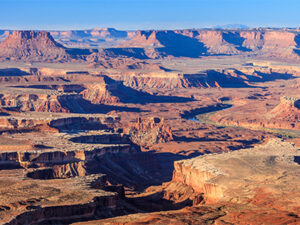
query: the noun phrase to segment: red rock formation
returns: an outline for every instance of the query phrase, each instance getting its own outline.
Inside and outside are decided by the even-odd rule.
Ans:
[[[83,162],[76,162],[74,163],[70,163],[62,165],[56,165],[52,167],[53,171],[53,177],[56,178],[65,178],[77,176],[84,176],[86,175],[86,171],[84,167]]]
[[[124,132],[129,133],[133,142],[144,146],[160,143],[167,142],[171,140],[173,140],[173,136],[171,128],[165,124],[164,119],[162,118],[150,117],[152,118],[138,118],[136,122],[134,123],[127,124],[123,124],[124,129],[125,128]]]
[[[23,94],[19,95],[1,94],[0,97],[1,106],[4,107],[15,107],[21,110],[22,111],[26,111],[47,112],[69,112],[69,110],[63,107],[60,102],[59,98],[60,97],[55,95],[53,96],[42,94]]]
[[[157,47],[156,54],[147,54],[150,58],[157,57],[168,56],[168,51],[163,54],[159,53],[159,48],[172,46],[172,42],[176,42],[174,34],[180,35],[183,39],[187,36],[191,40],[195,40],[195,46],[197,46],[197,41],[205,46],[209,54],[240,54],[244,52],[256,52],[260,56],[268,58],[281,58],[293,60],[300,60],[297,51],[298,46],[297,39],[298,32],[279,30],[281,31],[267,30],[245,30],[241,31],[219,30],[177,30],[173,31],[139,31],[133,39],[123,45],[123,46],[140,47],[144,48],[147,47]],[[296,48],[296,52],[292,50]]]
[[[236,49],[234,45],[225,41],[223,36],[224,32],[225,31],[213,31],[200,30],[193,32],[194,34],[193,33],[194,38],[195,38],[201,42],[204,43],[210,53],[215,54],[238,54],[239,50]],[[186,31],[181,34],[186,35]],[[191,31],[187,33],[191,33],[193,31]]]
[[[270,114],[271,120],[278,121],[275,123],[280,124],[286,124],[286,126],[284,127],[295,129],[300,129],[300,122],[299,124],[300,118],[300,99],[283,96],[279,99],[281,100],[279,105],[274,108],[269,114]],[[279,125],[278,125],[278,127],[283,127]]]
[[[128,103],[143,104],[151,102],[163,102],[167,101],[168,102],[176,101],[177,99],[175,96],[174,98],[167,96],[156,96],[151,94],[147,92],[135,90],[138,88],[132,88],[125,85],[121,81],[115,80],[107,76],[101,76],[101,80],[97,83],[85,85],[86,89],[80,93],[83,98],[84,99],[95,104],[112,104],[120,102],[121,103]],[[114,78],[118,78],[120,77],[111,76]]]
[[[66,164],[71,162],[86,161],[94,159],[96,157],[102,156],[107,153],[135,153],[141,151],[135,146],[130,146],[129,144],[125,145],[118,147],[120,146],[115,146],[96,148],[91,151],[80,150],[76,151],[33,151],[27,152],[22,150],[18,151],[20,149],[15,149],[15,151],[0,152],[0,160],[2,165],[14,166],[16,165],[20,166],[25,167],[32,165],[38,165],[43,166],[59,164]]]
[[[291,181],[291,187],[297,183],[292,171],[286,168],[293,167],[293,170],[299,170],[300,166],[292,161],[299,156],[299,151],[293,144],[287,143],[277,139],[273,139],[266,144],[257,146],[253,149],[246,150],[246,149],[234,152],[206,155],[187,160],[178,161],[174,163],[174,170],[172,182],[164,184],[164,189],[168,192],[167,196],[171,196],[173,192],[178,192],[177,183],[188,186],[194,190],[190,195],[196,202],[206,203],[226,202],[226,201],[243,203],[246,201],[253,201],[253,195],[259,187],[263,188],[268,187],[274,195],[280,195],[289,196],[287,201],[292,200],[292,190],[286,187],[285,181],[277,182],[275,186],[267,186],[279,178],[282,171],[286,171],[290,177],[285,177]],[[277,206],[279,210],[286,208],[294,209],[292,205],[284,205],[277,196],[273,198],[274,203],[272,207]],[[255,202],[260,201],[260,204],[265,206],[270,200],[265,195],[263,199],[255,200]],[[195,193],[201,194],[195,199]],[[253,170],[252,166],[254,162],[256,167]],[[261,171],[257,173],[256,169]],[[266,176],[272,172],[272,175]],[[280,188],[284,186],[284,190]],[[276,190],[280,190],[278,193]],[[180,193],[176,195],[180,196]]]
[[[119,199],[118,194],[101,190],[100,187],[104,188],[101,183],[106,178],[101,175],[91,176],[86,176],[85,178],[69,179],[45,180],[34,180],[30,179],[29,183],[22,182],[19,174],[11,179],[16,181],[17,184],[9,187],[9,191],[15,195],[15,198],[11,199],[2,199],[0,209],[4,206],[5,211],[1,209],[1,222],[9,225],[28,224],[34,224],[39,223],[43,224],[60,223],[67,220],[69,224],[76,221],[97,218],[106,218],[113,215],[116,216],[120,214],[118,199]],[[29,193],[23,192],[27,185],[31,186],[31,192]],[[22,194],[17,194],[22,188],[23,190]],[[2,185],[2,190],[5,189]]]
[[[167,57],[191,57],[193,58],[211,54],[242,54],[245,52],[250,53],[252,52],[259,57],[299,61],[298,38],[299,33],[291,31],[257,30],[230,31],[228,30],[190,30],[158,31],[154,30],[152,31],[140,31],[136,32],[132,39],[122,44],[122,48],[110,48],[95,52],[89,50],[67,49],[53,40],[49,32],[19,31],[15,31],[6,38],[0,45],[0,60],[52,61],[85,60],[99,67],[110,68],[114,68],[119,64],[126,69],[126,63],[119,61],[130,60],[130,56],[136,59],[141,59]],[[67,32],[54,33],[58,38],[62,38],[65,34],[70,39],[74,32],[69,31]],[[100,36],[103,35],[106,37],[110,35],[108,30],[95,31],[93,35]],[[83,35],[92,35],[90,32],[83,32]],[[132,67],[136,66],[133,61]],[[119,58],[118,60],[113,58]]]
[[[96,104],[101,104],[108,103],[108,104],[120,102],[120,96],[115,96],[116,91],[118,94],[118,88],[120,84],[119,82],[114,82],[108,78],[103,76],[101,80],[97,83],[89,85],[86,85],[86,89],[84,91],[80,92],[84,99],[88,100],[93,103]],[[123,93],[124,96],[127,93]]]
[[[37,32],[33,31],[15,31],[7,37],[4,41],[0,43],[0,60],[22,60],[39,61],[54,60],[58,61],[68,58],[64,47],[56,42],[48,32],[41,31]]]
[[[112,76],[114,79],[123,81],[124,85],[137,89],[164,89],[193,88],[200,88],[223,87],[246,87],[252,85],[248,82],[262,82],[269,81],[277,79],[283,79],[292,78],[291,74],[287,73],[284,71],[277,71],[270,68],[261,68],[253,69],[241,68],[239,69],[218,69],[202,71],[197,74],[186,74],[175,72],[165,72],[161,71],[153,72],[142,71],[126,72]]]
[[[137,47],[150,47],[148,46],[155,47],[159,47],[163,46],[157,38],[157,33],[160,31],[137,31],[136,35],[127,43],[126,42],[124,46]]]
[[[285,97],[285,96],[280,98],[280,102],[274,109],[266,110],[264,105],[260,104],[256,106],[261,111],[256,112],[257,108],[254,108],[252,104],[247,104],[238,108],[233,108],[226,111],[227,112],[218,113],[210,117],[214,121],[220,124],[233,126],[239,126],[251,128],[266,128],[285,129],[298,130],[300,127],[299,119],[300,117],[299,101],[297,98]],[[234,114],[238,111],[240,112],[244,109],[244,114]]]

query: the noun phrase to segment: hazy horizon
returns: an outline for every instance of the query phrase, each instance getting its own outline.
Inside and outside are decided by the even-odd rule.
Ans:
[[[238,29],[236,30],[241,29],[239,28],[229,28],[209,27],[189,27],[183,28],[163,29],[150,29],[152,28],[146,29],[126,29],[111,27],[95,27],[89,28],[91,27],[86,28],[84,27],[76,29],[72,29],[68,28],[64,29],[63,28],[59,29],[18,29],[4,28],[0,27],[0,30],[17,31],[32,31],[30,30],[39,31],[50,31],[48,32],[57,31],[78,31],[85,30],[102,29],[106,29],[106,28],[110,29],[114,29],[120,31],[138,31],[140,30],[145,31],[158,30],[156,31],[165,30],[190,30],[194,29],[198,30],[205,29],[226,29],[230,30],[231,29],[233,30]],[[276,27],[267,26],[263,27],[249,27],[248,29],[268,29],[266,28],[275,29],[286,29],[284,28],[291,29],[298,29],[298,27]],[[232,24],[224,24],[219,26],[225,26],[230,25]],[[242,29],[246,29],[248,28],[240,28]]]
[[[285,27],[298,27],[297,21],[300,21],[300,15],[297,10],[300,6],[300,2],[295,0],[288,0],[284,1],[274,0],[246,0],[242,1],[236,0],[172,0],[126,0],[42,0],[0,0],[1,9],[0,20],[1,22],[0,29],[23,30],[74,30],[111,27],[119,30],[180,29],[203,28],[212,28],[215,26],[221,26],[229,24],[242,24],[251,27],[274,27],[278,28]]]

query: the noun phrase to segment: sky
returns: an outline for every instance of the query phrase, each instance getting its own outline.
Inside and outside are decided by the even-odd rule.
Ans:
[[[51,30],[82,29],[98,28],[103,27],[112,27],[123,30],[152,29],[172,29],[213,27],[217,25],[236,24],[242,24],[252,27],[300,27],[300,0],[0,0],[0,29],[28,29]]]

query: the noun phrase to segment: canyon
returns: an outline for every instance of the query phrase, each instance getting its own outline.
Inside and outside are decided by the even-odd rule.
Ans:
[[[300,224],[299,214],[300,110],[299,29],[210,29],[122,31],[111,28],[97,28],[88,30],[68,31],[0,31],[0,224],[79,224],[273,224]]]

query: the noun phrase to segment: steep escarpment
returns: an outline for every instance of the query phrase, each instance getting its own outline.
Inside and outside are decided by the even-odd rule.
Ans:
[[[171,128],[167,125],[165,124],[164,119],[165,118],[152,117],[150,118],[137,118],[136,122],[123,124],[123,127],[125,127],[124,132],[129,134],[132,141],[142,146],[145,146],[154,144],[167,142],[173,140],[173,136]]]
[[[41,131],[48,127],[53,129],[57,131],[80,130],[96,130],[111,129],[118,125],[120,119],[119,117],[101,116],[83,115],[79,115],[61,116],[57,115],[57,117],[52,116],[52,117],[47,114],[43,116],[37,117],[36,114],[28,115],[24,115],[15,115],[14,116],[8,115],[2,115],[0,118],[0,126],[1,130],[8,130],[12,131],[15,130],[20,130],[24,129],[30,131],[31,129],[34,130],[40,126]],[[48,128],[44,130],[49,131]]]
[[[273,109],[273,110],[269,112],[269,116],[270,116],[272,121],[277,121],[277,126],[280,127],[289,127],[293,129],[299,129],[300,127],[300,123],[299,125],[300,119],[300,99],[291,97],[284,96],[280,98],[280,104]]]
[[[203,43],[193,38],[186,35],[182,35],[175,31],[158,31],[152,30],[154,31],[138,31],[136,36],[131,40],[122,46],[145,47],[156,47],[155,50],[156,54],[151,54],[154,56],[156,55],[160,57],[165,57],[169,56],[174,57],[199,57],[207,53],[207,49]]]
[[[84,99],[89,101],[94,104],[109,104],[121,102],[122,103],[133,103],[140,104],[160,102],[182,102],[191,101],[192,99],[173,96],[161,96],[153,95],[143,91],[137,90],[133,88],[126,86],[123,82],[115,80],[106,76],[101,76],[102,80],[98,83],[89,85],[86,85],[86,89],[80,93]]]
[[[119,223],[126,224],[138,223],[145,224],[184,224],[188,223],[193,224],[207,224],[211,223],[220,224],[295,224],[299,223],[299,210],[297,203],[300,197],[298,184],[299,180],[297,174],[300,168],[297,160],[299,156],[299,151],[293,145],[274,138],[269,143],[250,149],[233,152],[218,154],[203,155],[192,159],[175,162],[175,168],[172,181],[164,184],[160,187],[152,187],[147,190],[149,194],[140,196],[135,200],[130,200],[131,203],[142,204],[144,199],[152,199],[151,206],[144,205],[144,208],[157,206],[163,208],[166,203],[173,202],[173,210],[147,213],[132,214],[119,217],[102,220],[75,223],[76,225],[105,224],[115,224]],[[159,203],[153,199],[162,194],[162,198]],[[184,208],[175,210],[180,205],[184,205]]]
[[[6,171],[0,175],[1,183],[5,185],[0,187],[2,191],[6,190],[8,195],[13,194],[14,198],[1,199],[1,206],[0,217],[2,223],[11,225],[22,224],[48,224],[69,223],[78,221],[91,220],[97,218],[105,218],[125,213],[126,211],[122,210],[118,201],[123,197],[115,193],[105,191],[106,186],[105,181],[106,177],[102,174],[95,176],[87,176],[84,178],[79,177],[74,179],[54,180],[36,180],[28,179],[24,182],[19,182],[24,178],[19,171]],[[14,176],[5,179],[5,174]],[[26,191],[26,189],[29,187],[30,191]],[[8,189],[6,185],[10,186]]]
[[[90,64],[86,67],[93,69],[112,69],[125,70],[123,71],[129,70],[133,70],[156,71],[164,71],[168,69],[164,68],[158,63],[143,60],[147,58],[143,53],[136,50],[128,49],[120,49],[122,50],[114,49],[107,49],[96,53],[86,56],[86,61]]]
[[[274,116],[280,116],[281,113],[281,116],[287,116],[287,114],[294,114],[290,112],[293,111],[298,111],[300,108],[300,99],[292,97],[284,96],[280,98],[280,104],[274,108],[271,112],[271,114],[274,114]],[[283,114],[285,115],[282,115]]]
[[[283,129],[298,130],[299,128],[300,109],[299,108],[299,99],[294,97],[290,97],[284,96],[280,97],[280,101],[278,102],[272,107],[265,103],[261,102],[254,106],[251,103],[258,97],[254,96],[251,96],[250,102],[241,106],[227,110],[221,113],[216,114],[211,116],[210,119],[220,124],[227,125],[241,126],[245,127],[256,128],[264,128]],[[241,110],[244,114],[240,114]]]
[[[99,50],[95,49],[71,48],[66,48],[54,40],[49,32],[39,31],[16,31],[4,36],[6,37],[1,43],[0,59],[3,61],[7,60],[16,61],[16,60],[57,62],[78,60],[90,62],[94,66],[106,68],[115,68],[118,64],[125,69],[124,60],[130,60],[130,58],[141,59],[173,57],[184,57],[197,58],[209,55],[228,55],[251,54],[256,57],[279,59],[294,61],[299,60],[299,31],[295,30],[281,30],[263,29],[241,30],[211,30],[207,29],[189,30],[157,30],[130,32],[118,31],[112,29],[95,29],[97,30],[83,31],[52,32],[56,39],[65,44],[76,47],[85,46],[91,46],[94,44],[88,39],[93,39],[97,47],[103,39],[104,47],[118,44],[118,47]],[[107,39],[108,45],[104,44]]]
[[[149,47],[155,48],[156,54],[152,54],[152,57],[163,57],[170,56],[199,57],[205,55],[225,54],[230,55],[249,53],[255,53],[257,56],[269,58],[283,58],[293,60],[298,60],[299,58],[298,54],[299,50],[298,31],[292,31],[266,29],[240,30],[198,30],[193,30],[155,31],[138,31],[133,39],[122,45],[125,46],[138,47],[142,48]],[[182,50],[186,48],[184,53]]]
[[[1,106],[4,107],[8,107],[17,108],[18,110],[25,111],[47,112],[69,112],[69,110],[62,106],[59,99],[63,96],[52,95],[54,96],[42,94],[25,94],[21,95],[7,94],[1,94],[0,96]]]
[[[64,47],[56,42],[48,32],[41,31],[37,32],[33,31],[15,31],[11,34],[4,40],[0,44],[0,58],[3,62],[3,60],[13,60],[11,61],[20,60],[45,61],[46,60],[57,60],[55,61],[65,60],[67,57],[67,55]]]
[[[255,83],[271,81],[279,79],[289,79],[294,78],[290,72],[264,67],[265,68],[259,67],[254,68],[246,67],[242,67],[234,69],[233,68],[215,69],[204,70],[194,74],[189,74],[172,71],[170,72],[132,72],[122,73],[122,75],[112,75],[114,79],[123,81],[123,84],[134,89],[162,89],[195,88],[211,88],[218,87],[225,88],[246,87],[250,87]]]
[[[72,48],[67,48],[55,41],[49,32],[43,31],[14,31],[6,37],[0,44],[0,60],[3,61],[50,62],[60,63],[65,62],[87,62],[92,64],[91,66],[106,68],[131,68],[126,66],[126,64],[133,66],[143,66],[143,63],[137,63],[129,57],[140,59],[144,59],[149,58],[143,53],[144,49],[121,49],[109,48],[100,50],[96,49]],[[131,60],[131,64],[127,62]]]
[[[26,212],[18,215],[13,219],[7,223],[4,224],[8,225],[29,224],[35,224],[56,223],[60,223],[64,221],[68,222],[82,220],[90,220],[102,214],[103,219],[112,215],[116,207],[117,197],[112,196],[110,197],[97,197],[92,201],[88,203],[82,204],[73,205],[51,206],[37,209]]]
[[[143,67],[143,63],[137,63],[132,62],[130,67],[126,66],[125,61],[130,61],[132,58],[141,60],[150,59],[181,57],[197,58],[210,55],[242,55],[249,54],[255,57],[273,59],[283,59],[286,61],[295,61],[299,60],[299,31],[295,30],[282,30],[262,29],[240,30],[210,30],[206,29],[192,30],[157,30],[130,32],[120,32],[110,29],[105,30],[83,31],[51,32],[62,43],[66,43],[70,46],[76,47],[94,45],[88,40],[96,37],[96,44],[102,37],[109,42],[119,43],[117,47],[111,48],[94,49],[74,48],[67,48],[55,41],[49,32],[39,31],[15,31],[8,35],[0,44],[0,60],[3,61],[32,61],[55,62],[86,61],[90,63],[92,67],[113,68],[121,67],[119,68]],[[72,40],[77,37],[79,40]]]
[[[300,154],[297,148],[291,144],[283,142],[277,139],[273,139],[266,144],[250,149],[233,152],[200,156],[192,159],[175,162],[175,167],[172,180],[169,184],[165,184],[167,192],[171,192],[171,186],[177,183],[183,184],[193,189],[193,194],[198,193],[201,197],[197,203],[204,203],[227,202],[225,201],[242,203],[247,202],[251,202],[253,197],[258,189],[270,191],[274,197],[274,202],[273,207],[280,209],[293,210],[293,205],[284,205],[285,201],[293,201],[300,196],[294,196],[291,192],[297,183],[296,173],[300,168],[299,164],[295,163]],[[287,176],[281,181],[276,180],[283,172]],[[280,196],[287,196],[283,202],[280,201]],[[286,186],[286,180],[290,180],[289,187]],[[268,198],[259,200],[268,202]],[[271,185],[276,181],[276,186]],[[283,192],[275,192],[280,189]],[[251,167],[255,164],[255,168]],[[174,192],[178,192],[175,188]],[[172,195],[168,193],[168,196]]]
[[[72,93],[55,93],[57,92],[51,93],[19,93],[21,94],[14,93],[10,93],[6,93],[0,94],[0,105],[5,108],[12,110],[15,110],[23,112],[33,111],[36,112],[54,112],[52,113],[62,112],[66,113],[67,112],[81,113],[93,111],[99,111],[97,112],[105,111],[105,106],[101,105],[94,105],[90,102],[83,99],[81,95]]]
[[[87,85],[87,91],[83,91],[82,94],[78,93],[62,93],[58,91],[48,91],[44,92],[38,91],[33,92],[27,91],[22,92],[14,89],[14,91],[3,92],[0,95],[0,106],[8,110],[14,111],[27,112],[31,111],[36,112],[50,112],[57,113],[55,112],[82,113],[106,113],[113,110],[120,110],[137,111],[140,109],[135,108],[111,106],[108,104],[124,101],[124,103],[132,102],[135,103],[141,103],[146,97],[151,95],[146,93],[136,91],[124,86],[125,92],[119,94],[119,89],[109,88],[117,92],[112,94],[106,90],[105,84],[98,84],[94,85]],[[154,96],[154,101],[159,101],[159,99]],[[127,94],[125,89],[129,89],[130,92]],[[138,93],[142,93],[140,97]],[[111,100],[110,97],[114,97]],[[118,100],[120,96],[121,100]]]
[[[69,163],[61,165],[55,165],[49,168],[40,169],[30,172],[27,173],[27,177],[29,177],[35,179],[62,179],[79,176],[83,176],[87,175],[86,170],[86,169],[83,162],[76,162],[72,163]]]
[[[174,170],[172,179],[171,183],[180,183],[192,188],[193,190],[189,197],[197,204],[202,202],[203,203],[214,203],[220,200],[224,195],[224,190],[221,186],[208,181],[210,180],[215,180],[218,176],[222,174],[218,169],[210,165],[206,166],[206,170],[201,170],[193,169],[192,165],[184,165],[184,162],[174,162]],[[166,198],[170,198],[170,196],[174,196],[173,191],[170,187],[175,186],[172,184],[167,184],[166,187],[166,195],[165,193]],[[183,193],[178,193],[177,196],[186,195]],[[174,189],[174,193],[178,192]],[[194,193],[198,193],[198,197],[196,194]],[[185,192],[185,189],[182,190]]]
[[[92,150],[86,151],[79,151],[81,150],[73,151],[60,151],[56,150],[40,151],[19,151],[1,152],[0,156],[0,160],[2,165],[6,164],[9,165],[16,165],[24,167],[38,165],[45,165],[43,166],[51,165],[89,160],[90,160],[108,153],[127,153],[140,151],[133,146],[123,144],[123,146],[117,146],[99,147]]]
[[[101,104],[108,103],[108,104],[120,102],[126,103],[127,102],[142,102],[144,98],[147,94],[134,90],[125,86],[120,82],[114,80],[106,76],[101,76],[102,80],[98,83],[95,84],[87,85],[85,90],[80,93],[83,97],[83,98],[95,104]]]
[[[60,179],[81,177],[85,177],[89,175],[108,174],[108,181],[112,184],[123,184],[132,187],[144,187],[151,184],[158,184],[162,178],[154,176],[159,173],[160,167],[154,154],[141,152],[139,146],[133,143],[127,138],[121,137],[117,135],[106,134],[99,138],[99,136],[84,136],[74,135],[70,140],[62,140],[54,137],[51,142],[44,143],[44,145],[37,145],[30,149],[23,145],[15,146],[9,145],[10,149],[2,149],[0,156],[0,172],[8,168],[13,169],[27,169],[27,177],[35,179]],[[51,146],[52,141],[56,141],[56,148]],[[45,133],[40,133],[40,135],[45,136]],[[46,137],[41,140],[46,140]],[[51,134],[54,136],[60,136]]]
[[[104,116],[100,115],[101,116],[87,115],[81,115],[79,116],[67,116],[60,118],[54,118],[49,121],[49,126],[56,128],[62,131],[75,130],[101,130],[115,127],[119,123],[120,119],[119,117],[108,116]]]
[[[155,177],[160,169],[157,160],[156,155],[146,152],[141,152],[139,145],[133,142],[129,133],[123,133],[120,122],[120,118],[101,115],[85,115],[61,116],[57,114],[58,118],[49,118],[46,113],[45,117],[36,118],[30,114],[26,116],[25,115],[14,118],[6,117],[1,120],[1,129],[2,133],[0,145],[1,152],[0,157],[0,170],[7,168],[15,169],[22,168],[36,168],[28,172],[27,176],[36,179],[62,179],[72,177],[80,177],[95,174],[103,173],[108,175],[109,182],[115,184],[125,184],[131,186],[142,186],[159,183],[160,179]],[[12,143],[10,137],[16,137],[20,141]],[[155,140],[160,140],[162,135],[159,132]],[[149,129],[144,134],[150,133],[153,130]],[[156,127],[162,127],[160,124]]]

